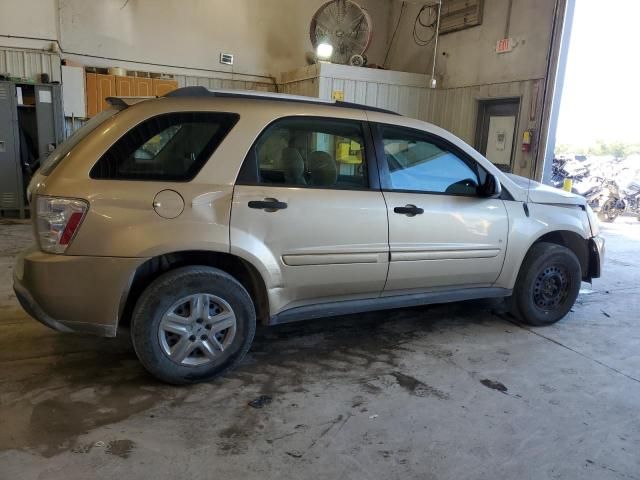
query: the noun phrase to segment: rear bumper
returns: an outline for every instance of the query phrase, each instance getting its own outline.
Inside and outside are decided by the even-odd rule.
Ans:
[[[59,331],[86,333],[110,337],[115,336],[120,314],[135,270],[146,259],[140,258],[122,258],[56,255],[42,252],[35,248],[31,248],[19,255],[14,272],[14,290],[21,305],[28,314],[45,325]]]
[[[605,242],[603,237],[599,236],[595,236],[589,239],[589,278],[600,278],[604,263],[605,253]]]

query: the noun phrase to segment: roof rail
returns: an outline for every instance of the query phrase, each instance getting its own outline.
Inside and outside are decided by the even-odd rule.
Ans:
[[[213,90],[200,86],[193,86],[189,87],[185,87],[174,90],[164,95],[167,98],[194,97],[203,97],[249,99],[258,100],[296,102],[301,103],[332,106],[385,113],[395,115],[400,115],[396,112],[376,107],[359,104],[350,102],[325,100],[312,97],[267,92],[243,90]]]

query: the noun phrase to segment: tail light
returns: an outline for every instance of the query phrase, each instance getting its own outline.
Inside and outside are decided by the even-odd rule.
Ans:
[[[44,251],[52,253],[64,253],[74,237],[88,209],[88,203],[82,200],[56,197],[37,196],[36,223],[36,229],[40,248]]]

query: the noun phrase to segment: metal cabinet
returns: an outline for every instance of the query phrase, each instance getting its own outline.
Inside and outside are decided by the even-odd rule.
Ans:
[[[38,167],[39,161],[47,156],[63,139],[63,116],[61,90],[60,84],[31,84],[0,81],[0,211],[16,210],[23,216],[27,207],[24,193],[31,174]]]
[[[23,181],[19,157],[19,140],[18,117],[16,105],[15,85],[11,82],[0,81],[0,210],[21,210],[24,204],[23,193]]]

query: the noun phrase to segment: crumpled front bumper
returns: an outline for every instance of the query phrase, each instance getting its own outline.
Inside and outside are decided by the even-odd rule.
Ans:
[[[144,262],[145,258],[122,258],[60,255],[44,253],[34,246],[19,254],[14,271],[14,289],[17,299],[28,314],[45,325],[62,332],[76,332],[111,337],[116,336],[117,326],[132,279],[137,267]]]

